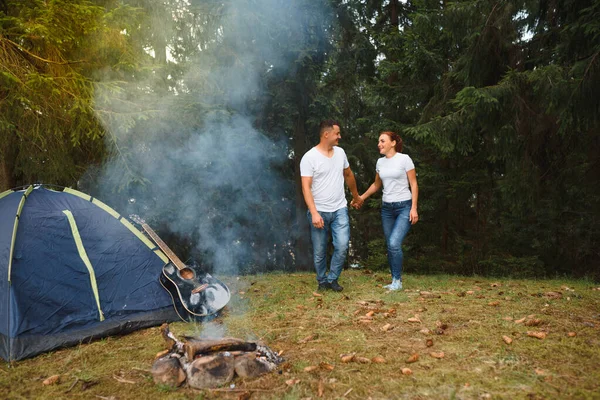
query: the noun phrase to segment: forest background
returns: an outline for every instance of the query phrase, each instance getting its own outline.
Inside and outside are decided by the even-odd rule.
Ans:
[[[96,196],[123,214],[141,213],[182,259],[222,273],[312,270],[310,243],[298,168],[301,156],[318,141],[318,122],[323,119],[339,119],[342,130],[340,145],[346,150],[361,193],[374,180],[377,137],[382,130],[398,131],[404,139],[404,152],[414,160],[418,174],[420,221],[407,237],[405,271],[419,273],[448,273],[522,277],[584,276],[600,280],[600,2],[589,0],[407,0],[59,0],[0,0],[0,191],[37,182],[73,187]],[[377,195],[360,211],[351,210],[351,263],[374,269],[387,269]]]

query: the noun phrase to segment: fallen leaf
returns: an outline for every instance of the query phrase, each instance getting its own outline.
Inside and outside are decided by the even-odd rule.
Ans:
[[[285,383],[289,386],[293,386],[300,382],[300,379],[292,378],[293,379],[286,380]]]
[[[419,331],[419,332],[423,334],[428,335],[432,333],[432,331],[431,330],[427,328],[424,328]]]
[[[490,306],[498,306],[500,305],[500,301],[493,301],[487,304]]]
[[[325,385],[323,380],[322,379],[319,381],[318,388],[318,397],[323,397]]]
[[[448,324],[444,323],[443,323],[440,321],[436,321],[436,326],[441,329],[444,330],[446,330],[448,328]]]
[[[530,337],[532,337],[540,339],[545,339],[547,335],[545,332],[528,331],[527,334]]]
[[[54,375],[49,377],[42,382],[44,386],[45,385],[52,385],[60,382],[60,375]]]
[[[520,324],[524,322],[526,319],[526,317],[523,318],[518,320],[515,320],[516,325],[517,324]]]
[[[344,354],[342,355],[341,356],[341,360],[343,363],[347,363],[353,361],[355,354]]]
[[[542,324],[544,322],[540,319],[531,319],[524,322],[525,327],[526,326],[538,326]]]
[[[119,376],[115,375],[113,375],[113,378],[117,381],[121,383],[134,384],[138,383],[137,382],[130,380],[128,380]]]
[[[408,318],[407,321],[413,323],[421,323],[421,320],[420,319],[416,317],[411,317],[413,318]]]
[[[464,297],[466,296],[466,292],[462,291],[463,292],[458,292],[456,295],[459,297]]]
[[[468,294],[471,295],[469,294],[474,294],[474,291],[470,290],[465,293]]]
[[[513,340],[513,339],[505,335],[503,336],[502,337],[503,341],[507,344],[511,344]]]
[[[374,311],[370,311],[364,316],[369,317],[373,317],[375,313]]]
[[[432,347],[433,345],[433,340],[429,338],[429,339],[426,340],[426,346],[428,347]]]
[[[379,356],[376,356],[371,359],[371,361],[374,363],[385,363],[386,361],[383,357]]]
[[[238,395],[237,400],[248,400],[250,399],[252,395],[251,392],[243,392]]]
[[[312,334],[298,341],[298,343],[307,343],[307,342],[312,340],[315,339],[316,335]]]
[[[430,292],[423,291],[419,293],[422,298],[441,298],[441,295],[432,293]]]
[[[372,319],[363,318],[363,319],[358,320],[359,323],[368,324],[374,322]]]
[[[444,352],[432,352],[431,351],[430,356],[437,359],[441,359],[445,357],[445,356]]]
[[[394,327],[394,326],[388,323],[381,327],[381,330],[385,332],[392,330]]]
[[[362,311],[363,310],[359,309],[357,310],[352,314],[355,316],[361,313]]]
[[[304,372],[311,372],[316,370],[320,367],[313,365],[312,366],[308,366],[304,368]]]
[[[414,353],[405,361],[408,363],[412,363],[416,362],[419,358],[419,354],[418,353]]]
[[[405,368],[407,367],[403,368],[402,367],[401,371],[403,375],[412,375],[412,370],[409,368]]]
[[[320,368],[331,371],[332,370],[335,368],[334,366],[326,362],[320,362],[319,365]]]
[[[537,375],[542,375],[542,376],[546,374],[546,372],[544,370],[537,368],[534,370]]]
[[[562,298],[562,293],[558,292],[551,291],[546,293],[545,292],[545,297],[547,297],[553,299],[558,299]]]
[[[569,337],[574,337],[578,334],[575,332],[568,332],[567,335]]]
[[[323,295],[319,293],[315,292],[314,292],[311,294],[315,297],[322,297]]]
[[[508,321],[513,321],[513,318],[509,316],[507,316],[503,318],[503,320]]]
[[[369,358],[359,356],[355,356],[353,361],[355,362],[367,364],[372,362],[371,361]]]

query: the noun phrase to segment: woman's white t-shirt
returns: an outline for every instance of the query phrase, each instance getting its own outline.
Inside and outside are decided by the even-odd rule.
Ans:
[[[376,166],[376,170],[383,183],[383,192],[382,201],[390,203],[410,200],[412,197],[409,187],[407,172],[415,168],[413,161],[408,155],[400,153],[396,153],[392,158],[383,157],[378,160]]]

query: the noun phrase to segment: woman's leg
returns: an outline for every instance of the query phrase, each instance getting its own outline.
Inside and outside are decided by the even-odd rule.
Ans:
[[[401,280],[403,258],[402,243],[407,234],[410,229],[411,225],[409,218],[412,201],[408,200],[402,202],[394,203],[393,211],[393,224],[390,231],[386,236],[386,241],[388,252],[388,260],[393,280]]]

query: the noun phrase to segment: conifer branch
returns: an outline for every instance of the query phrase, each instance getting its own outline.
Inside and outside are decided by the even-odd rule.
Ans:
[[[61,62],[45,59],[34,54],[27,50],[17,43],[14,42],[4,37],[0,39],[3,40],[16,47],[19,51],[23,52],[32,57],[43,62],[60,65],[64,65],[81,63],[88,62],[84,60],[74,61],[69,61]]]

